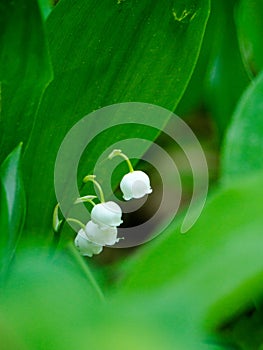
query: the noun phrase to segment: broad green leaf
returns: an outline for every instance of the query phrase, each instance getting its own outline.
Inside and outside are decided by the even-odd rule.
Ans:
[[[221,21],[217,21],[217,18],[225,16],[226,14],[221,12],[221,7],[215,5],[215,1],[211,1],[211,6],[210,15],[207,24],[203,40],[201,49],[195,68],[185,92],[176,109],[176,113],[180,116],[186,116],[193,111],[202,107],[204,102],[204,85],[210,59],[213,51],[211,53],[211,48],[213,48],[215,44],[215,39],[218,34],[218,27]]]
[[[51,77],[51,70],[47,52],[46,42],[40,14],[36,0],[30,0],[26,1],[18,0],[12,1],[1,1],[0,6],[0,24],[1,28],[0,37],[0,126],[1,133],[0,146],[0,163],[20,141],[27,143],[34,121],[35,113],[43,91]]]
[[[233,120],[226,136],[223,149],[222,164],[222,172],[223,180],[227,181],[240,176],[251,173],[257,170],[263,169],[263,160],[262,156],[263,150],[263,120],[262,116],[263,110],[262,98],[263,92],[263,74],[261,74],[248,88],[241,98],[233,116]]]
[[[216,124],[220,138],[221,138],[231,119],[232,113],[241,94],[250,81],[245,71],[239,50],[234,19],[234,13],[236,1],[230,1],[212,1],[211,6],[211,13],[208,21],[206,30],[200,55],[193,74],[182,99],[180,102],[176,111],[180,115],[185,115],[197,108],[205,108],[214,120]]]
[[[234,19],[234,7],[237,0],[229,1],[213,1],[212,14],[214,9],[213,25],[216,26],[215,36],[211,45],[211,56],[208,65],[208,70],[206,74],[204,94],[205,94],[205,105],[217,124],[220,136],[222,136],[231,119],[235,106],[245,88],[250,83],[244,67],[239,49]]]
[[[49,16],[47,22],[51,56],[54,67],[55,78],[46,91],[40,107],[29,147],[26,154],[27,166],[30,176],[27,185],[29,193],[29,210],[26,231],[37,230],[39,238],[44,236],[49,240],[50,234],[52,211],[56,201],[53,189],[53,174],[56,156],[62,141],[69,129],[85,115],[101,107],[117,103],[131,101],[147,102],[160,105],[173,110],[180,98],[189,80],[198,55],[209,11],[209,0],[168,1],[165,7],[162,1],[154,2],[148,0],[138,1],[123,1],[107,0],[99,3],[93,0],[85,1],[61,0]],[[132,137],[144,138],[152,140],[158,135],[159,130],[146,128],[141,125],[124,125],[131,120],[118,118],[110,120],[124,123],[117,129],[112,128],[96,139],[88,149],[79,166],[79,173],[83,176],[92,171],[99,155],[115,141]],[[90,131],[98,127],[97,122],[90,122]],[[160,120],[160,129],[167,122],[168,114],[166,120]],[[148,145],[141,150],[141,154],[147,149]],[[64,171],[65,180],[68,174]]]
[[[260,0],[241,0],[238,4],[236,14],[236,21],[239,43],[242,55],[247,69],[250,75],[253,76],[260,72],[263,68],[263,55],[262,40],[263,22],[262,18],[263,8],[263,2]]]
[[[156,239],[150,244],[139,251],[137,255],[132,258],[134,262],[127,265],[126,277],[118,286],[123,292],[146,293],[155,290],[161,292],[165,301],[174,305],[181,303],[183,307],[190,309],[193,321],[210,328],[228,319],[247,306],[253,298],[262,295],[262,275],[263,263],[261,257],[261,253],[263,241],[262,231],[263,219],[262,215],[263,203],[261,199],[263,194],[263,187],[262,172],[257,176],[241,181],[236,181],[234,186],[224,188],[212,197],[195,225],[183,236],[174,224],[161,237]]]
[[[0,270],[2,273],[6,270],[14,255],[23,225],[25,214],[25,203],[24,190],[21,175],[21,153],[22,145],[20,144],[5,160],[0,167],[0,206],[1,210],[0,215]]]

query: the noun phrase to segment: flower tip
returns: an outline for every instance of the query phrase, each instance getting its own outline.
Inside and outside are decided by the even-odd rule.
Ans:
[[[131,200],[132,198],[132,196],[129,196],[123,195],[123,199],[127,201]]]
[[[121,154],[122,152],[123,151],[119,149],[115,149],[109,154],[108,159],[112,160],[111,159]]]
[[[87,182],[96,178],[96,175],[88,175],[84,177],[82,181],[84,182],[82,183],[87,183]]]

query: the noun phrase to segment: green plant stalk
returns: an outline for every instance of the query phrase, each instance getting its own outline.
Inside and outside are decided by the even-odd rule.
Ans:
[[[96,176],[94,175],[88,175],[83,178],[83,183],[85,184],[90,181],[91,182],[95,183],[94,184],[98,189],[100,195],[100,199],[101,203],[104,203],[105,201],[105,199],[103,191],[100,185],[95,179]]]
[[[84,261],[83,259],[77,251],[75,247],[71,242],[68,246],[68,249],[70,253],[80,267],[83,273],[90,282],[93,287],[96,291],[99,298],[103,303],[105,302],[105,298],[103,293],[97,282],[93,276],[88,266]]]
[[[111,154],[110,154],[108,158],[111,159],[117,156],[119,156],[123,158],[127,163],[129,170],[130,173],[134,172],[134,169],[129,158],[120,150],[116,150],[118,149],[114,150],[113,150]]]

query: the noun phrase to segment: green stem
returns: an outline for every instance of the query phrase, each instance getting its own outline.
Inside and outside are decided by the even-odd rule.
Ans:
[[[130,172],[134,172],[134,169],[129,158],[120,150],[116,150],[118,149],[115,150],[114,149],[108,157],[110,159],[115,158],[113,157],[119,156],[121,157],[127,162],[129,169]]]
[[[84,224],[80,221],[76,219],[72,218],[67,218],[66,221],[68,222],[72,222],[77,224],[85,231],[86,228]]]
[[[82,203],[84,202],[88,202],[92,204],[94,206],[97,204],[91,199],[98,198],[95,196],[85,196],[77,198],[77,200],[73,203],[76,204]]]
[[[104,204],[105,200],[104,194],[100,185],[95,179],[96,176],[94,175],[88,175],[83,178],[83,183],[87,183],[88,181],[93,182],[95,186],[96,186],[98,190],[100,195],[100,200],[102,204],[103,202]]]
[[[91,200],[87,200],[87,202],[91,203],[93,206],[93,208],[96,204],[93,200],[89,199]]]
[[[71,254],[74,258],[77,263],[78,263],[87,279],[88,281],[89,279],[90,283],[96,292],[99,298],[102,302],[105,302],[105,298],[97,282],[93,276],[88,266],[78,252],[75,247],[71,242],[68,247]]]
[[[58,215],[59,203],[55,206],[53,214],[53,240],[51,247],[51,251],[50,254],[52,258],[54,256],[56,252],[60,241],[61,233],[62,230],[66,221],[64,217],[60,220],[58,219]],[[85,183],[82,183],[80,187],[80,192],[82,191],[85,185]],[[59,222],[59,224],[56,228],[56,225],[54,225],[57,221],[58,220]],[[54,217],[57,216],[57,219]]]

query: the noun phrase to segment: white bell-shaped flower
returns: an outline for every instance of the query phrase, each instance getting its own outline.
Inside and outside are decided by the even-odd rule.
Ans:
[[[88,238],[91,242],[104,246],[105,245],[113,245],[120,240],[117,237],[117,228],[108,226],[106,229],[106,227],[102,229],[98,225],[91,221],[89,221],[86,226],[86,227],[85,231]]]
[[[92,257],[95,254],[100,254],[103,249],[102,245],[97,244],[90,241],[87,236],[84,230],[82,228],[78,233],[76,237],[74,242],[81,255],[86,256]]]
[[[136,170],[125,175],[122,179],[120,185],[120,187],[123,193],[123,197],[125,200],[129,200],[133,198],[137,199],[141,198],[147,194],[153,193],[150,184],[150,180],[147,174],[142,171]]]
[[[122,211],[119,205],[112,201],[107,201],[109,202],[105,202],[95,205],[93,208],[91,212],[91,217],[92,221],[98,225],[99,225],[102,230],[107,229],[108,229],[108,226],[112,227],[116,227],[120,225],[123,221],[121,220],[122,212]]]

